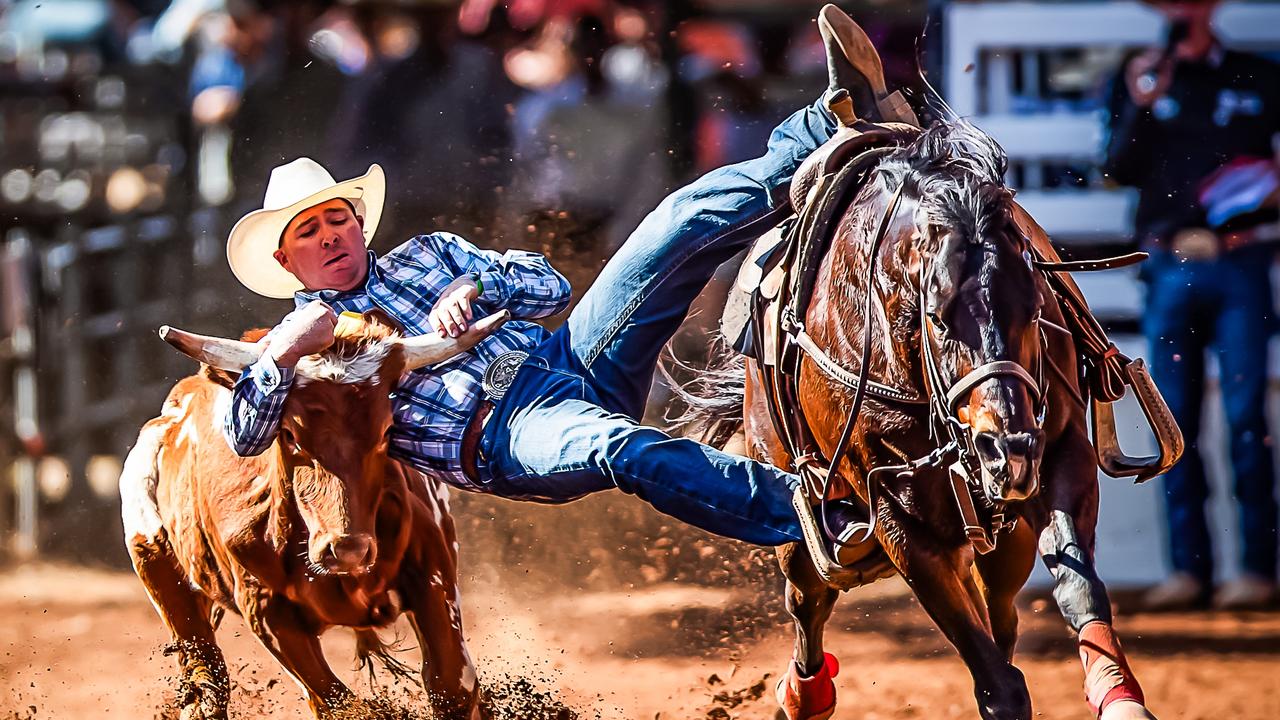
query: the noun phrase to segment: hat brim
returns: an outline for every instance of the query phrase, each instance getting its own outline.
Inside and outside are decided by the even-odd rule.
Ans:
[[[364,246],[369,246],[379,223],[385,200],[385,177],[381,167],[374,163],[364,175],[338,183],[283,208],[255,210],[242,217],[231,230],[227,243],[227,259],[234,276],[251,291],[270,298],[290,298],[304,286],[273,257],[279,247],[282,234],[290,221],[303,210],[333,199],[349,200],[363,219]]]

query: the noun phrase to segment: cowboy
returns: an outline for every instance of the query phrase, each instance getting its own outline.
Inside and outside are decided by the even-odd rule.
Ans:
[[[1142,272],[1148,290],[1142,328],[1150,343],[1151,373],[1189,442],[1182,460],[1163,477],[1169,553],[1173,574],[1145,596],[1148,609],[1171,610],[1214,604],[1223,610],[1265,607],[1276,599],[1277,508],[1271,438],[1265,411],[1268,342],[1274,322],[1270,268],[1274,250],[1260,235],[1275,223],[1277,175],[1274,143],[1280,136],[1280,90],[1277,65],[1260,57],[1224,49],[1213,34],[1212,20],[1217,0],[1159,1],[1152,3],[1169,21],[1169,36],[1163,48],[1153,48],[1133,57],[1113,84],[1110,135],[1104,169],[1110,178],[1139,190],[1134,236],[1151,255]],[[1213,594],[1213,552],[1206,510],[1209,488],[1197,444],[1205,387],[1203,356],[1215,339],[1240,519],[1243,573]]]
[[[662,512],[709,531],[748,542],[770,546],[804,540],[790,500],[799,480],[794,474],[639,424],[660,351],[681,324],[691,303],[718,267],[788,214],[787,186],[803,159],[831,137],[838,124],[822,100],[791,115],[775,129],[763,157],[713,171],[666,198],[632,233],[558,331],[551,333],[528,320],[559,313],[569,301],[569,284],[540,256],[525,252],[487,252],[447,232],[417,236],[384,256],[365,251],[379,223],[386,181],[376,164],[363,176],[339,183],[305,157],[273,170],[263,207],[239,220],[228,239],[228,258],[234,274],[250,290],[273,298],[293,297],[298,308],[265,339],[265,352],[237,381],[223,424],[227,439],[239,455],[262,453],[274,440],[296,361],[331,344],[336,312],[381,310],[412,336],[431,332],[458,337],[476,318],[506,309],[515,318],[469,351],[435,368],[405,374],[394,391],[394,424],[389,433],[390,453],[460,488],[518,499],[560,504],[611,487],[639,496]],[[880,72],[879,59],[862,30],[834,6],[825,7],[820,24],[827,50],[831,95],[842,89],[861,99],[871,95],[867,78]],[[833,529],[838,541],[849,536],[839,520]]]

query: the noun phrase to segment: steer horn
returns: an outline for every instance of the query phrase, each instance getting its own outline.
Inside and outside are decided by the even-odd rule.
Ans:
[[[193,359],[219,369],[238,373],[258,360],[263,349],[260,344],[192,333],[168,326],[159,328],[159,337]],[[406,362],[405,371],[412,370],[442,362],[470,349],[493,333],[511,317],[509,310],[502,310],[477,321],[458,337],[441,337],[435,333],[402,339],[399,343],[403,349]]]
[[[442,362],[470,349],[490,335],[505,323],[511,316],[509,311],[503,310],[476,321],[458,337],[441,337],[435,333],[401,339],[400,344],[404,351],[406,365],[405,372]]]
[[[222,370],[238,372],[257,361],[262,352],[262,347],[254,343],[192,333],[165,325],[158,330],[160,338],[184,354],[198,361]]]

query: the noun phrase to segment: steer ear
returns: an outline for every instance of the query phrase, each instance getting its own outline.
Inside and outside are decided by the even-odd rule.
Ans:
[[[403,339],[399,342],[404,350],[406,372],[448,360],[470,349],[490,335],[510,319],[510,311],[503,310],[476,321],[458,337],[441,337],[435,333]]]
[[[162,326],[159,330],[159,337],[186,355],[200,362],[219,369],[238,373],[258,359],[262,351],[262,347],[253,343],[191,333],[168,326]]]

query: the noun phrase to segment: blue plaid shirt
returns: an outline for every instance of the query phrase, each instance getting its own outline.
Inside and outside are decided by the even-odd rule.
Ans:
[[[389,454],[456,486],[472,487],[460,468],[461,437],[482,395],[481,380],[491,360],[510,350],[530,351],[550,335],[542,326],[519,319],[547,317],[563,310],[570,300],[570,284],[541,255],[519,251],[498,252],[481,250],[461,237],[447,233],[435,233],[416,237],[380,258],[370,251],[368,277],[363,287],[347,291],[298,292],[294,297],[297,307],[318,299],[338,312],[381,310],[400,324],[406,334],[413,336],[434,332],[427,319],[443,288],[464,273],[478,272],[483,292],[472,304],[476,319],[505,308],[514,318],[471,350],[443,364],[406,373],[392,393],[394,420],[391,432]],[[241,456],[258,455],[270,446],[278,431],[285,398],[293,380],[293,368],[278,368],[267,353],[244,371],[235,386],[223,426],[229,444]]]

